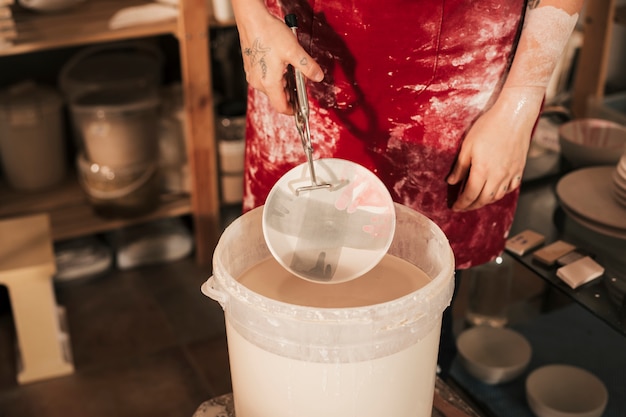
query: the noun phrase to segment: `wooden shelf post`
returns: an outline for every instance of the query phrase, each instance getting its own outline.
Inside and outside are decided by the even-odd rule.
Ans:
[[[583,31],[584,36],[583,43],[578,60],[573,90],[572,110],[575,117],[585,117],[587,102],[590,97],[601,99],[604,95],[611,37],[615,16],[615,0],[593,0],[586,3]]]
[[[209,263],[220,231],[217,157],[214,136],[214,111],[211,76],[209,40],[209,25],[206,0],[182,0],[181,5],[178,34],[181,54],[182,80],[185,94],[187,145],[192,181],[192,207],[196,247],[196,256],[198,263],[204,265]]]

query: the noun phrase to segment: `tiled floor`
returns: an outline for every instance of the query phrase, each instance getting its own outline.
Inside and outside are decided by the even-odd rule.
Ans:
[[[201,401],[231,391],[222,311],[220,306],[200,293],[200,285],[209,275],[208,269],[197,267],[191,258],[169,264],[145,267],[129,271],[115,271],[99,278],[57,286],[57,301],[66,308],[76,371],[73,375],[20,386],[15,381],[15,353],[13,328],[9,312],[4,307],[0,317],[0,416],[22,417],[37,416],[41,417],[74,416],[94,417],[105,416],[191,416]]]
[[[203,401],[231,391],[223,315],[220,305],[201,294],[200,285],[210,276],[210,269],[198,267],[192,257],[179,261],[124,271],[115,270],[100,277],[56,286],[58,302],[66,308],[76,371],[73,375],[20,386],[15,382],[15,338],[6,291],[0,291],[0,417],[142,417],[190,417]],[[536,299],[542,288],[538,280],[515,279],[512,306],[518,306],[518,313],[527,314],[530,310],[528,300]],[[466,285],[462,283],[455,305],[456,316],[461,324],[467,296]]]

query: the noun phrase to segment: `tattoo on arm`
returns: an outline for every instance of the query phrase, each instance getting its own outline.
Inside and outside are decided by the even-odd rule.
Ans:
[[[527,7],[529,9],[534,9],[538,7],[541,1],[542,0],[528,0]]]
[[[265,60],[265,56],[270,52],[271,48],[262,46],[259,39],[256,39],[251,47],[245,48],[243,52],[245,56],[249,58],[251,67],[258,64],[261,70],[263,79],[267,76],[267,64]]]

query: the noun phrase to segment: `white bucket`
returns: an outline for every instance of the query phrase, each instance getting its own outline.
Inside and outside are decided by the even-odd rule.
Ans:
[[[159,199],[159,189],[160,179],[156,163],[117,168],[96,164],[86,159],[84,155],[78,154],[77,161],[78,180],[88,199],[96,212],[103,217],[132,217],[145,214],[153,210],[157,207]]]
[[[59,75],[59,85],[68,102],[72,102],[77,98],[87,93],[104,90],[117,89],[135,90],[140,89],[152,91],[156,93],[161,83],[162,74],[163,56],[160,50],[149,42],[133,41],[132,42],[110,43],[88,47],[81,50],[73,56],[63,67]]]
[[[12,87],[0,93],[0,158],[8,184],[15,189],[23,191],[38,191],[58,184],[66,177],[66,145],[62,109],[63,102],[60,95],[53,89],[27,82]]]
[[[105,90],[88,93],[76,99],[71,105],[72,118],[80,138],[81,146],[89,160],[95,163],[115,167],[124,167],[155,162],[158,154],[159,99],[149,90],[134,89],[130,90]]]
[[[220,238],[213,257],[213,275],[202,287],[203,293],[218,301],[225,311],[231,373],[237,417],[377,417],[384,415],[399,417],[431,417],[442,314],[451,299],[453,288],[454,260],[451,248],[443,232],[426,217],[404,206],[396,205],[397,229],[389,254],[415,265],[430,277],[430,282],[418,290],[406,293],[390,301],[360,307],[338,308],[318,308],[280,302],[254,292],[236,281],[244,272],[271,257],[262,233],[262,207],[250,211],[233,222]],[[310,284],[332,288],[335,284]],[[361,279],[350,281],[358,286]]]

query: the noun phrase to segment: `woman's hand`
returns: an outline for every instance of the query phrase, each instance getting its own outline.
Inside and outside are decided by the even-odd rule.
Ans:
[[[520,185],[530,143],[530,138],[542,104],[544,89],[535,87],[518,87],[516,88],[504,88],[494,106],[478,118],[463,141],[457,160],[447,181],[450,185],[465,182],[462,191],[451,208],[456,211],[463,211],[477,209],[500,199]]]
[[[457,184],[465,181],[464,187],[451,209],[459,211],[476,209],[500,199],[520,185],[533,129],[539,115],[546,88],[559,58],[576,24],[583,0],[545,0],[530,2],[515,55],[504,86],[494,106],[482,115],[470,129],[462,144],[456,163],[447,180],[448,184]]]
[[[303,49],[291,30],[285,22],[269,13],[263,2],[258,0],[232,0],[240,38],[244,67],[248,84],[252,87],[266,94],[272,106],[280,113],[292,114],[293,110],[286,87],[285,73],[289,64],[301,71],[304,76],[314,81],[321,81],[324,75],[322,70],[309,54]]]

